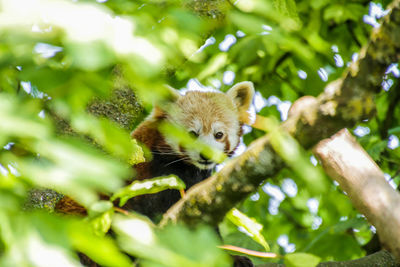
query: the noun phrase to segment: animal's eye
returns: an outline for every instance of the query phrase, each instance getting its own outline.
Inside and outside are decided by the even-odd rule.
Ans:
[[[223,137],[223,133],[222,132],[218,132],[214,135],[216,139],[221,139]]]
[[[197,137],[200,135],[198,133],[194,131],[191,131],[189,132],[192,136]]]

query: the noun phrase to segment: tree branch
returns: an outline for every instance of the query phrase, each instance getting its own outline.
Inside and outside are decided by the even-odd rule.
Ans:
[[[317,267],[356,267],[375,266],[396,267],[400,267],[400,265],[395,262],[393,256],[388,252],[383,250],[378,252],[359,259],[347,261],[337,262],[322,262],[317,265]],[[257,267],[285,267],[285,264],[271,263],[263,264],[255,266]]]
[[[376,164],[345,128],[330,138],[322,141],[315,147],[314,151],[316,155],[320,160],[326,172],[339,183],[341,188],[345,191],[357,210],[364,214],[370,223],[376,227],[380,240],[384,247],[394,254],[396,258],[400,259],[400,194],[393,189],[386,180],[382,172]]]

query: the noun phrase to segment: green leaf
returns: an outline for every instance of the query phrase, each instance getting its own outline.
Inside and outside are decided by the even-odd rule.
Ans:
[[[200,80],[202,80],[213,74],[225,66],[228,62],[228,57],[227,53],[218,53],[214,58],[209,61],[208,65],[205,66],[202,72],[198,74],[197,78]]]
[[[89,221],[93,229],[94,233],[98,236],[104,236],[109,230],[111,226],[112,221],[112,217],[114,213],[113,205],[112,202],[108,201],[98,201],[92,205],[88,211],[89,215]]]
[[[400,126],[399,126],[397,127],[396,127],[389,129],[388,133],[391,135],[400,135]]]
[[[271,144],[274,149],[280,156],[292,169],[297,175],[305,181],[308,188],[311,192],[315,192],[327,191],[328,185],[324,175],[322,169],[312,165],[308,156],[297,141],[297,140],[279,128],[277,120],[273,117],[263,118],[260,117],[260,129],[267,130],[270,136]]]
[[[288,254],[284,256],[284,262],[287,267],[314,267],[318,265],[318,264],[321,260],[320,258],[314,255],[306,253],[291,253],[293,254]]]
[[[327,20],[333,20],[338,23],[342,23],[347,20],[360,21],[363,15],[367,13],[367,8],[359,4],[333,4],[335,5],[331,5],[325,9],[324,14],[324,19]]]
[[[111,209],[107,211],[98,216],[97,216],[90,221],[90,223],[92,226],[94,233],[98,236],[104,236],[109,230],[111,226],[112,221],[112,217],[114,213],[114,211],[115,210]]]
[[[73,66],[84,70],[91,71],[100,69],[110,65],[115,60],[114,56],[112,52],[103,42],[95,41],[96,42],[84,43],[68,43],[66,47],[66,51],[70,54],[72,61]]]
[[[267,242],[261,232],[263,228],[263,226],[254,219],[249,217],[235,208],[228,212],[226,216],[229,220],[237,226],[239,227],[243,227],[249,234],[252,239],[263,246],[266,251],[267,251],[271,250]]]
[[[72,125],[77,131],[91,136],[95,142],[99,144],[106,149],[112,154],[116,156],[124,159],[130,164],[134,165],[144,161],[143,149],[138,144],[136,140],[132,140],[129,134],[121,129],[114,123],[104,118],[99,118],[85,114],[80,114],[72,117]]]
[[[274,0],[274,4],[276,9],[279,13],[288,17],[294,20],[297,25],[298,23],[298,30],[301,26],[301,22],[298,15],[297,11],[296,2],[293,0]]]
[[[113,201],[118,198],[120,198],[120,202],[119,205],[122,206],[131,198],[139,195],[148,194],[153,194],[168,189],[175,189],[179,190],[181,189],[185,189],[185,185],[183,181],[174,175],[163,177],[158,177],[141,181],[136,180],[128,186],[123,188],[119,190],[112,196],[111,200]]]
[[[113,223],[113,230],[119,235],[119,242],[123,249],[132,255],[145,259],[144,266],[161,266],[178,267],[182,266],[199,267],[214,267],[231,266],[230,257],[223,251],[217,248],[218,242],[215,232],[211,229],[203,227],[195,229],[189,229],[182,225],[169,225],[162,229],[155,230],[148,222],[138,217],[128,218],[120,216],[115,216]]]
[[[234,11],[230,13],[230,18],[234,24],[236,24],[238,28],[247,33],[252,34],[258,34],[262,32],[262,25],[266,22],[258,17],[254,16],[248,14],[235,11]],[[241,52],[245,52],[247,51],[243,51]]]
[[[131,141],[133,148],[133,152],[130,157],[128,161],[129,164],[134,165],[144,162],[145,162],[144,152],[143,148],[139,145],[135,139],[131,139]]]
[[[207,157],[218,163],[222,163],[227,157],[226,154],[221,151],[210,146],[198,139],[193,138],[186,130],[181,127],[167,123],[161,124],[159,129],[164,135],[173,140],[181,145],[186,149],[201,152]]]
[[[371,157],[373,159],[376,161],[380,159],[381,154],[384,152],[387,147],[388,141],[384,140],[382,141],[380,141],[374,144],[369,148],[367,150],[368,153]]]
[[[83,253],[92,259],[96,262],[104,266],[116,267],[119,266],[124,267],[128,267],[132,266],[130,259],[124,254],[120,250],[114,241],[110,238],[108,236],[104,237],[100,237],[93,234],[90,234],[91,232],[89,227],[84,227],[77,223],[74,227],[72,224],[69,230],[69,235],[74,248]]]

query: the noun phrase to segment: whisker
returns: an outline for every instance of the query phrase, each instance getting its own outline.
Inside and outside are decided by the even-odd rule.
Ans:
[[[181,158],[168,163],[164,165],[165,167],[177,162],[178,162],[190,159],[189,157],[183,157],[185,158]]]
[[[158,152],[152,151],[153,154],[166,155],[181,155],[179,153],[173,152]]]

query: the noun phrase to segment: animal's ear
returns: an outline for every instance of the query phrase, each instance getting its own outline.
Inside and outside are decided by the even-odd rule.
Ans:
[[[230,89],[228,90],[227,95],[230,96],[233,100],[239,112],[239,118],[240,122],[248,124],[250,123],[250,115],[248,111],[252,102],[254,94],[254,87],[252,82],[246,81],[245,82],[241,82],[236,84]]]
[[[152,113],[152,117],[160,118],[161,117],[165,117],[166,113],[165,111],[169,109],[171,105],[172,104],[176,102],[181,96],[178,91],[172,87],[168,85],[164,85],[166,94],[164,100],[160,101],[156,104],[155,103],[154,108]]]

